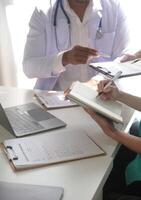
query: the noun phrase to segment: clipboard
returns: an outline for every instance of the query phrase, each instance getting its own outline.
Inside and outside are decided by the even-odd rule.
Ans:
[[[18,171],[40,167],[41,167],[53,164],[71,161],[103,155],[107,154],[104,151],[101,147],[95,143],[93,139],[88,136],[88,134],[79,130],[74,130],[70,129],[66,131],[64,130],[59,133],[50,133],[34,136],[22,138],[16,138],[8,140],[5,140],[2,145],[2,149],[3,149],[5,154],[8,159],[11,166],[14,171]]]
[[[115,61],[111,62],[107,62],[91,63],[90,62],[89,67],[91,67],[98,72],[104,75],[105,75],[110,78],[113,78],[118,71],[122,71],[122,73],[120,77],[118,78],[122,78],[134,76],[141,75],[141,60],[135,60],[126,62],[123,63]]]

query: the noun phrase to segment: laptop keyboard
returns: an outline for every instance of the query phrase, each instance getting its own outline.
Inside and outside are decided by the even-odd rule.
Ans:
[[[9,110],[5,110],[6,113],[11,125],[15,132],[16,133],[21,134],[21,135],[25,133],[31,133],[40,131],[45,128],[42,126],[36,121],[25,111],[23,111],[19,109],[11,109],[13,110],[7,109]]]

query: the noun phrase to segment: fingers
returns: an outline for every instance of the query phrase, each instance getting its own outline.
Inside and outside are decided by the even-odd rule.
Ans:
[[[77,50],[75,51],[80,53],[80,55],[85,55],[94,56],[98,56],[98,51],[95,49],[90,48],[86,47],[79,46],[75,46],[74,49],[75,50]]]
[[[84,110],[91,115],[94,114],[94,110],[93,112],[92,109],[85,107]]]
[[[98,85],[97,84],[98,93],[103,92],[104,92],[104,87],[111,81],[108,79],[106,80],[104,80],[100,81]],[[106,89],[107,89],[107,88],[106,87]]]
[[[102,116],[94,111],[90,108],[84,108],[85,111],[94,119],[96,120],[94,121],[98,121],[103,118],[106,118]]]
[[[68,88],[64,91],[64,93],[65,99],[66,97],[69,93],[71,90],[72,89]]]
[[[95,121],[97,118],[97,116],[96,111],[95,113],[92,109],[88,108],[84,108],[84,109]]]
[[[89,59],[89,58],[93,57],[97,57],[98,53],[97,50],[86,47],[79,46],[75,46],[71,51],[71,64],[86,64]]]
[[[74,60],[76,64],[86,64],[88,59],[88,55],[81,55],[78,53],[77,52],[74,56]]]
[[[100,95],[100,99],[102,100],[106,100],[115,99],[118,94],[118,89],[114,83],[112,83],[112,85],[107,86],[108,83],[112,81],[109,79],[106,80],[104,80],[100,81],[97,87],[98,93],[102,93]]]
[[[129,54],[125,54],[121,57],[120,62],[125,62],[130,61],[135,59],[137,57],[134,55]]]
[[[98,51],[95,49],[90,48],[86,47],[78,46],[74,46],[73,48],[65,52],[64,53],[62,58],[62,62],[64,66],[68,65],[69,64],[77,65],[78,64],[86,64],[89,60],[90,59],[94,57],[98,57]]]

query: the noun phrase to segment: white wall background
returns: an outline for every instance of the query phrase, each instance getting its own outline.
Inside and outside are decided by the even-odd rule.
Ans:
[[[33,88],[34,84],[36,80],[34,79],[28,79],[24,74],[22,68],[22,63],[24,47],[26,39],[26,36],[28,32],[28,24],[32,13],[36,6],[44,10],[45,9],[50,5],[50,1],[48,0],[13,0],[13,5],[8,6],[7,9],[7,14],[9,26],[10,31],[12,40],[13,48],[14,52],[15,60],[17,67],[17,73],[18,87],[21,88]]]
[[[31,15],[36,5],[37,6],[43,10],[46,9],[50,4],[50,0],[13,0],[13,5],[7,7],[7,13],[10,31],[11,33],[14,52],[16,64],[17,64],[18,72],[17,77],[18,75],[18,87],[23,88],[33,88],[35,80],[30,80],[25,77],[22,70],[22,63],[23,53],[26,37],[28,30],[28,23]],[[133,52],[139,49],[141,49],[141,27],[140,23],[141,15],[140,9],[141,11],[141,0],[121,0],[121,4],[122,4],[126,14],[127,14],[129,20],[129,24],[131,31],[132,41],[132,45],[131,47]]]
[[[131,44],[132,46],[131,47],[133,52],[137,51],[137,50],[141,49],[141,27],[140,23],[141,15],[141,0],[120,0],[124,10],[127,15],[128,19],[129,26],[131,34],[132,41]]]

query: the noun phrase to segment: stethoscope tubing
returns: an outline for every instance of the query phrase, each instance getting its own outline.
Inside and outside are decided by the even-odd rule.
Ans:
[[[60,6],[61,9],[63,13],[66,18],[69,29],[69,42],[71,47],[71,22],[69,16],[68,17],[67,13],[64,8],[62,0],[58,0],[56,3],[56,7],[55,7],[53,23],[55,35],[56,46],[58,51],[60,51],[60,50],[57,37],[57,18],[59,6]],[[99,39],[103,36],[102,29],[102,18],[101,16],[97,31],[96,36],[97,34],[97,39]]]

